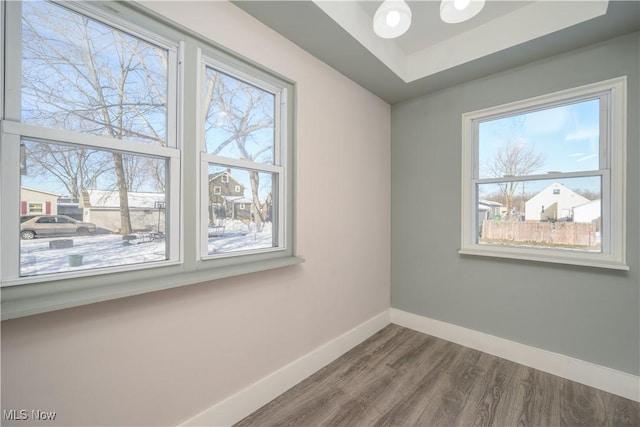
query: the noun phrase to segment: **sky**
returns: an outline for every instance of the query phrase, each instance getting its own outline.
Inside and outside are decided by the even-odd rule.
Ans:
[[[496,154],[509,142],[531,148],[544,157],[544,165],[530,175],[542,175],[552,172],[574,172],[599,170],[600,137],[599,132],[599,98],[561,106],[482,122],[479,125],[479,142],[478,157],[480,178],[492,178],[486,169]],[[534,193],[540,191],[555,182],[560,182],[570,188],[601,192],[601,185],[599,177],[556,180],[526,181],[518,192]],[[485,184],[480,187],[480,198],[499,189],[497,185]]]
[[[599,169],[599,100],[595,99],[539,111],[482,122],[479,126],[479,152],[480,178],[488,178],[484,165],[490,164],[491,160],[508,140],[529,147],[542,154],[545,160],[542,168],[533,173],[542,174],[553,171],[572,172]]]

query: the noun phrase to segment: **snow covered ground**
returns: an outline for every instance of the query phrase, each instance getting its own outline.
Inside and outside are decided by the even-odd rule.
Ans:
[[[121,235],[106,234],[104,235],[76,236],[25,240],[21,240],[20,257],[20,276],[29,276],[144,263],[165,260],[165,239],[148,240],[149,235],[142,234],[128,245]],[[254,223],[243,223],[239,221],[227,221],[224,227],[209,227],[208,251],[210,255],[249,250],[268,248],[273,246],[272,228],[270,223],[265,224],[261,231],[257,231]],[[73,239],[73,246],[68,248],[50,248],[50,240]],[[70,255],[82,255],[82,265],[77,264]]]
[[[261,231],[258,231],[255,223],[244,223],[240,221],[227,221],[224,228],[209,227],[209,237],[208,252],[210,255],[237,251],[250,250],[269,248],[273,246],[272,226],[271,223],[264,223]]]
[[[79,236],[38,239],[21,241],[20,276],[28,276],[98,268],[165,260],[165,244],[164,240],[132,245],[125,245],[121,235],[109,234],[107,235]],[[49,244],[50,240],[73,239],[73,246],[68,248],[50,249]],[[82,264],[78,266],[70,266],[70,255],[82,255]]]

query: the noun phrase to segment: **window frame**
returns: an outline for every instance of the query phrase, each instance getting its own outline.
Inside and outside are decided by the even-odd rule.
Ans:
[[[24,139],[46,143],[67,145],[75,147],[88,147],[108,152],[161,158],[168,162],[166,199],[170,207],[167,217],[167,243],[166,247],[167,259],[143,264],[128,264],[104,268],[26,276],[20,276],[20,252],[5,250],[1,262],[1,281],[3,287],[122,272],[180,263],[180,179],[181,149],[178,134],[178,105],[180,73],[179,64],[184,51],[181,42],[171,40],[126,22],[116,17],[111,17],[102,10],[83,3],[69,2],[59,5],[56,1],[50,2],[151,44],[167,51],[167,131],[166,146],[156,146],[128,140],[119,140],[106,136],[35,125],[21,122],[21,88],[22,36],[21,32],[22,2],[7,2],[6,19],[12,16],[21,17],[7,22],[6,49],[5,63],[12,68],[13,73],[7,73],[6,89],[15,88],[9,91],[0,130],[4,141],[0,149],[5,160],[15,156],[16,151],[10,146],[21,146]],[[4,164],[1,173],[7,185],[3,186],[4,203],[12,206],[16,199],[20,200],[19,163],[10,165]],[[20,248],[18,233],[11,233],[11,225],[16,223],[14,210],[9,209],[1,225],[7,247]]]
[[[270,257],[279,254],[287,256],[293,254],[292,224],[292,174],[288,172],[293,161],[291,148],[287,142],[291,135],[292,108],[291,88],[286,82],[263,71],[229,57],[220,52],[208,50],[199,50],[198,94],[202,94],[202,85],[207,68],[211,68],[240,81],[272,94],[275,96],[274,127],[274,158],[272,164],[262,163],[207,153],[204,130],[204,122],[206,107],[200,96],[198,106],[198,144],[200,155],[200,243],[200,260],[204,263],[225,263],[225,259],[233,259]],[[212,163],[223,167],[250,170],[277,176],[277,223],[274,228],[278,246],[217,254],[209,254],[207,233],[208,223],[208,168]],[[228,175],[224,174],[222,178],[226,177],[228,183]]]
[[[626,263],[626,137],[627,109],[626,76],[612,79],[466,113],[462,114],[462,162],[461,241],[460,254],[535,261],[623,270],[629,269]],[[600,97],[600,137],[599,170],[559,173],[552,172],[544,175],[510,177],[508,181],[550,180],[576,177],[601,176],[602,224],[602,249],[599,253],[548,248],[530,248],[513,245],[494,245],[478,243],[477,207],[479,200],[476,189],[478,184],[502,182],[506,179],[479,178],[478,147],[478,126],[480,122],[550,108]]]
[[[295,254],[294,224],[295,126],[295,82],[246,59],[185,27],[175,24],[138,3],[100,1],[90,2],[64,1],[64,7],[76,9],[103,23],[148,40],[150,35],[179,46],[175,103],[167,106],[175,120],[175,147],[160,147],[171,159],[167,197],[176,197],[170,201],[177,212],[169,212],[172,229],[180,233],[171,238],[172,254],[177,254],[177,259],[145,265],[123,266],[114,269],[84,270],[78,274],[57,273],[45,279],[41,276],[29,276],[17,281],[0,278],[1,312],[3,320],[188,285],[298,264],[305,260]],[[216,260],[201,260],[200,255],[200,236],[198,224],[200,219],[200,134],[196,103],[184,103],[184,96],[200,97],[194,83],[201,67],[200,50],[228,65],[286,88],[287,116],[285,141],[287,164],[285,185],[287,201],[286,210],[282,210],[288,231],[286,250],[230,257]],[[20,149],[7,147],[20,147],[20,134],[26,133],[28,137],[55,142],[60,137],[69,138],[72,143],[101,147],[106,144],[106,149],[134,153],[151,149],[144,144],[108,139],[102,136],[83,134],[79,136],[71,132],[28,125],[19,123],[20,116],[11,116],[5,107],[19,101],[20,89],[0,78],[1,99],[0,106],[0,206],[20,206]],[[14,231],[19,221],[19,209],[4,209],[0,210],[0,257],[3,266],[13,263],[19,270],[19,235]],[[7,31],[19,31],[20,19],[9,22],[7,10],[12,2],[1,2],[0,17]],[[1,58],[0,77],[5,77],[20,70],[20,61],[5,57]],[[7,38],[3,30],[0,34],[0,45],[7,46]],[[134,151],[126,144],[137,144]],[[147,153],[159,158],[157,151]]]

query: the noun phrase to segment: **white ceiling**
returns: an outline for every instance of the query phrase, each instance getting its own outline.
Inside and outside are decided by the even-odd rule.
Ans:
[[[446,24],[439,19],[440,0],[408,0],[413,15],[412,26],[403,36],[392,40],[381,39],[373,33],[372,18],[382,0],[231,0],[234,4],[370,91],[392,104],[485,76],[640,30],[640,0],[487,0],[485,7],[477,16],[466,22],[458,24]]]
[[[545,0],[523,1],[506,1],[488,0],[480,13],[468,21],[457,24],[448,24],[441,21],[439,14],[440,2],[435,0],[409,1],[414,23],[406,33],[395,39],[381,39],[373,32],[372,19],[381,1],[351,1],[313,0],[316,5],[405,82],[409,82],[425,77],[569,27],[605,14],[609,0],[574,1],[553,1]]]
[[[442,21],[439,16],[440,1],[408,1],[414,17],[413,25],[404,35],[394,40],[395,44],[406,54],[412,54],[426,47],[446,40],[459,34],[472,30],[477,27],[532,3],[533,0],[488,1],[480,13],[472,19],[458,24],[448,24]],[[358,3],[372,20],[378,7],[383,1],[363,1]]]

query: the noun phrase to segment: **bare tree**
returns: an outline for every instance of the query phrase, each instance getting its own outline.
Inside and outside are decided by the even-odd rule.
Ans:
[[[95,187],[99,177],[113,166],[105,152],[84,147],[73,147],[66,145],[43,143],[32,141],[25,141],[27,156],[27,170],[32,174],[53,176],[62,183],[73,200],[79,200],[82,189]]]
[[[541,168],[545,163],[545,159],[543,154],[536,151],[534,146],[526,144],[518,140],[509,140],[499,149],[498,149],[489,164],[485,165],[488,175],[497,178],[523,177]],[[498,185],[506,203],[507,215],[511,216],[515,194],[518,188],[525,183],[518,181],[509,181],[500,183]]]
[[[274,149],[273,140],[274,118],[274,98],[272,94],[211,69],[207,69],[206,103],[208,107],[205,120],[205,134],[212,132],[217,132],[217,136],[208,144],[207,151],[213,154],[220,154],[227,150],[232,152],[234,157],[255,162],[273,162]],[[262,223],[266,220],[267,208],[267,201],[272,199],[271,191],[266,195],[265,201],[261,201],[260,180],[260,173],[253,170],[248,171],[252,195],[252,204],[256,222]]]
[[[23,98],[22,113],[24,122],[45,126],[159,145],[166,145],[167,81],[166,77],[167,55],[162,49],[57,5],[37,2],[24,2],[23,37]],[[120,199],[121,233],[131,233],[131,225],[128,203],[128,193],[135,178],[128,176],[123,153],[111,152],[112,170],[108,171],[102,161],[95,163],[95,150],[76,149],[73,156],[69,156],[67,151],[59,149],[56,155],[43,156],[33,153],[42,169],[50,172],[71,190],[72,195],[80,193],[79,186],[91,186],[102,175],[108,172],[115,176]],[[75,180],[72,173],[58,174],[57,163],[68,163],[71,169],[87,169],[86,179]]]

